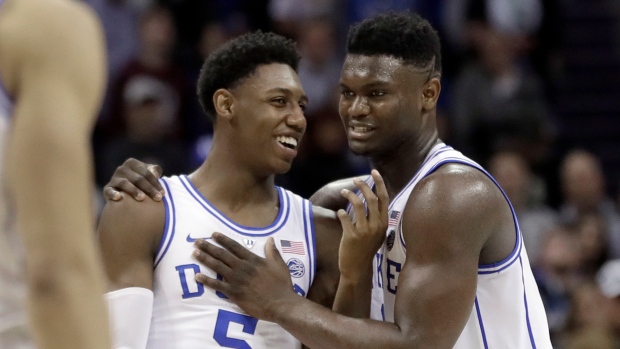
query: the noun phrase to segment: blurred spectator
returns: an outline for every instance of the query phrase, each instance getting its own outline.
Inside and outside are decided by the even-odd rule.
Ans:
[[[101,154],[101,168],[104,178],[108,178],[125,159],[133,157],[145,162],[159,164],[169,174],[189,171],[190,162],[188,149],[185,141],[173,134],[175,119],[175,111],[178,107],[177,95],[169,86],[159,80],[145,76],[138,76],[128,81],[123,91],[122,107],[125,123],[125,134],[112,138],[106,142]]]
[[[544,205],[544,183],[532,174],[528,165],[519,154],[512,152],[499,152],[493,155],[489,163],[489,171],[501,186],[510,200],[517,214],[519,224],[523,237],[528,256],[534,266],[538,261],[541,247],[547,233],[558,224],[558,215],[554,210]]]
[[[603,265],[597,275],[597,281],[601,291],[606,298],[607,302],[605,307],[606,311],[606,315],[614,337],[615,348],[620,348],[620,259],[616,259],[607,262]]]
[[[501,31],[490,25],[477,23],[472,25],[472,43],[478,58],[467,65],[456,79],[453,88],[452,115],[454,140],[463,149],[465,153],[481,162],[485,162],[493,152],[502,149],[508,149],[519,152],[530,164],[536,164],[546,159],[553,134],[550,111],[544,96],[542,81],[521,61],[522,49],[520,40],[511,34]]]
[[[453,48],[458,52],[467,51],[472,44],[472,40],[477,40],[475,30],[478,25],[484,23],[496,30],[523,41],[532,36],[538,29],[542,22],[543,16],[543,4],[541,0],[445,0],[442,9],[442,24],[440,28],[445,35],[446,44]]]
[[[136,53],[139,41],[138,36],[138,22],[141,14],[153,0],[85,0],[96,12],[102,23],[106,39],[107,51],[109,81],[113,81],[119,72]]]
[[[576,229],[577,237],[579,241],[582,261],[581,266],[582,272],[586,275],[590,275],[594,276],[604,262],[608,260],[609,253],[608,244],[608,231],[603,217],[595,213],[591,213],[583,215],[577,224]]]
[[[618,347],[614,345],[614,337],[607,316],[607,311],[606,307],[607,301],[595,283],[586,283],[579,286],[572,295],[571,300],[571,308],[566,329],[566,334],[555,348],[578,349],[614,349]]]
[[[333,24],[326,18],[317,18],[308,20],[303,22],[299,35],[298,42],[302,58],[299,65],[298,73],[307,95],[309,99],[306,114],[310,117],[319,110],[331,109],[336,108],[338,95],[337,90],[340,78],[341,60],[337,57],[335,52],[336,40]]]
[[[98,152],[98,179],[104,183],[111,175],[115,167],[121,164],[124,159],[131,156],[161,164],[168,173],[182,172],[187,170],[187,166],[180,163],[187,160],[187,152],[185,142],[187,138],[186,98],[188,86],[183,72],[173,61],[173,52],[175,45],[175,28],[170,12],[164,8],[155,6],[148,9],[140,20],[140,50],[137,56],[126,65],[116,82],[112,86],[112,106],[110,115],[99,125],[103,138],[103,145]],[[172,149],[176,149],[177,154],[171,154]],[[163,149],[165,144],[169,144],[170,148]]]
[[[570,295],[583,280],[580,270],[580,262],[579,243],[572,232],[566,227],[559,226],[549,232],[545,238],[540,253],[539,263],[532,268],[546,309],[552,340],[556,342],[566,325],[570,308]]]
[[[564,196],[564,202],[560,210],[562,222],[575,224],[588,214],[595,214],[602,218],[608,234],[606,238],[610,257],[615,258],[620,257],[620,216],[614,203],[607,195],[605,191],[605,181],[599,160],[592,154],[582,150],[575,150],[566,156],[561,166],[560,173],[562,189]]]
[[[298,24],[309,19],[321,17],[330,18],[335,14],[339,0],[270,0],[268,6],[268,12],[273,22],[275,31],[290,37],[296,38],[301,30]]]

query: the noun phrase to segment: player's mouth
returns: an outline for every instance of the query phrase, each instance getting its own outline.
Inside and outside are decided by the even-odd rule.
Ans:
[[[280,136],[276,137],[276,139],[282,146],[289,149],[296,150],[298,145],[298,140],[292,137],[286,136]]]
[[[362,140],[364,140],[368,138],[372,133],[375,129],[375,128],[369,125],[349,125],[348,129],[348,133],[349,139]]]
[[[297,150],[299,142],[297,138],[289,136],[278,136],[274,139],[276,139],[277,147],[281,150],[279,151],[288,161],[292,161],[297,155]]]

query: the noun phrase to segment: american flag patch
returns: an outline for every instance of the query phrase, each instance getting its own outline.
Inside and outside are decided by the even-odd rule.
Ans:
[[[297,241],[281,240],[281,245],[283,254],[284,253],[288,253],[292,254],[305,255],[304,244],[301,242]]]
[[[395,210],[390,212],[388,222],[388,226],[395,226],[399,223],[398,222],[400,215],[400,211],[395,211]]]

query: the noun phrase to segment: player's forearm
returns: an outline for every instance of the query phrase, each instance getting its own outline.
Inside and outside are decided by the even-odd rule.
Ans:
[[[369,318],[370,314],[372,283],[372,268],[369,269],[363,277],[355,279],[348,278],[342,274],[340,280],[333,307],[333,310],[340,314],[356,318]]]
[[[314,303],[306,299],[297,298],[282,302],[274,312],[273,320],[307,346],[316,349],[323,348],[328,349],[348,349],[352,348],[363,349],[375,349],[380,348],[403,349],[432,348],[418,345],[415,341],[409,338],[393,323],[346,317]]]
[[[32,326],[40,348],[44,349],[69,348],[84,348],[109,349],[108,328],[104,303],[101,297],[104,291],[103,274],[95,244],[91,188],[91,162],[87,138],[68,134],[72,131],[80,134],[79,130],[72,130],[63,135],[55,134],[53,130],[41,130],[31,126],[28,133],[18,129],[11,145],[12,182],[16,201],[18,224],[27,253],[26,257],[29,293],[29,304]]]

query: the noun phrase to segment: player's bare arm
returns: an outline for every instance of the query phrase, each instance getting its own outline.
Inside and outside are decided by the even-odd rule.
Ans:
[[[511,215],[508,205],[497,187],[480,172],[457,165],[446,165],[419,183],[405,209],[403,235],[408,247],[407,260],[401,272],[396,300],[395,324],[390,323],[346,317],[295,296],[293,292],[272,282],[268,291],[253,283],[269,274],[281,273],[284,279],[285,271],[275,251],[269,251],[263,265],[253,269],[252,290],[246,289],[250,276],[229,272],[238,270],[239,259],[247,257],[242,247],[237,248],[230,241],[215,238],[221,245],[231,249],[232,254],[228,254],[208,243],[202,245],[204,262],[211,266],[217,257],[227,266],[229,278],[225,282],[214,280],[200,280],[227,294],[251,315],[278,323],[309,347],[322,348],[452,348],[471,312],[475,296],[478,262],[500,261],[511,252],[510,246],[492,246],[496,251],[487,255],[481,252],[492,239],[491,235],[498,230],[513,229],[506,226],[506,215]],[[252,301],[276,294],[269,302]]]
[[[123,200],[119,202],[108,202],[104,208],[98,226],[98,236],[109,286],[107,291],[112,291],[124,288],[133,287],[152,288],[153,261],[164,230],[165,222],[165,211],[163,203],[148,199],[143,202],[138,202],[134,200]]]
[[[132,199],[115,202],[108,202],[103,211],[98,227],[98,235],[110,292],[105,295],[109,307],[114,347],[125,347],[139,349],[144,349],[147,342],[152,312],[153,292],[152,294],[154,260],[165,226],[165,211],[163,202],[156,202],[149,199],[139,202]]]
[[[91,197],[91,173],[90,134],[101,100],[105,83],[105,48],[102,31],[95,15],[84,5],[71,1],[30,1],[14,0],[4,2],[0,27],[0,66],[3,82],[16,103],[13,128],[9,146],[8,174],[17,209],[18,224],[26,251],[29,292],[29,310],[33,331],[40,348],[109,348],[105,307],[100,295],[103,290],[103,274],[94,241],[93,220]],[[44,175],[32,169],[43,169]]]
[[[342,236],[342,230],[338,219],[335,212],[313,205],[313,211],[316,239],[316,260],[317,268],[316,275],[308,293],[307,298],[326,307],[331,308],[333,304],[337,289],[340,275],[338,268],[338,249]]]

